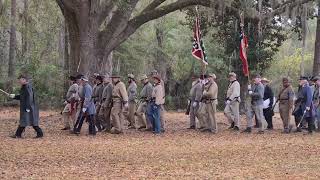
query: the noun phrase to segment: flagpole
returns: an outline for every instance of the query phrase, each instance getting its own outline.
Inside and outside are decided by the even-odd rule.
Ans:
[[[204,63],[205,59],[203,50],[201,50],[202,61],[201,64],[201,72],[202,76],[204,76],[206,72],[206,64]],[[200,27],[200,16],[198,10],[198,6],[195,6],[196,15],[198,23],[197,21],[198,25],[199,23],[199,29]],[[198,44],[201,49],[201,44],[200,39],[201,37],[196,38],[198,39]]]
[[[240,17],[240,24],[241,32],[244,38],[244,13],[240,11],[239,13]],[[248,84],[252,84],[250,82],[250,71],[248,71],[248,75],[247,76],[248,80]],[[249,67],[249,62],[248,64],[248,69]],[[247,59],[248,61],[248,57],[247,55]]]

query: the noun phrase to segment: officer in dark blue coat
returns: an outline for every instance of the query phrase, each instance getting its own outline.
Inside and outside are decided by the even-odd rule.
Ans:
[[[301,132],[301,127],[302,123],[301,123],[304,119],[307,121],[308,125],[308,133],[312,133],[314,129],[314,111],[312,99],[312,90],[308,83],[308,77],[301,76],[299,80],[299,89],[297,95],[297,99],[295,102],[295,108],[293,112],[294,118],[295,116],[295,121],[297,128],[297,132]]]

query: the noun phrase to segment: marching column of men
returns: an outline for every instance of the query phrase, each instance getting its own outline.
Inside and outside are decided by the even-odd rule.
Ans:
[[[134,74],[128,74],[128,88],[121,80],[120,75],[96,75],[94,88],[91,86],[87,77],[82,75],[75,77],[70,77],[71,85],[66,95],[65,107],[63,111],[64,127],[62,130],[69,130],[73,125],[73,133],[80,134],[81,128],[85,120],[89,125],[89,135],[96,135],[96,130],[109,132],[113,134],[120,134],[124,132],[124,111],[127,110],[128,129],[133,129],[151,131],[156,134],[163,132],[165,125],[163,115],[165,99],[165,95],[164,82],[157,72],[153,71],[150,77],[143,75],[139,78],[141,85],[141,90],[138,96],[136,80]],[[252,85],[249,83],[247,94],[250,99],[246,105],[246,114],[247,126],[243,133],[251,133],[254,126],[253,121],[254,116],[257,121],[258,133],[261,134],[267,129],[273,129],[272,119],[274,106],[279,101],[279,111],[283,124],[283,133],[290,133],[292,128],[290,124],[291,115],[295,116],[296,132],[301,132],[305,122],[307,122],[308,128],[308,132],[312,133],[315,128],[315,119],[318,130],[320,125],[319,96],[320,77],[314,77],[315,86],[313,91],[309,84],[307,77],[300,77],[299,82],[299,89],[297,94],[297,98],[294,102],[294,92],[292,87],[288,78],[283,78],[281,87],[277,97],[277,102],[273,102],[274,95],[272,90],[269,85],[270,81],[257,75],[252,78]],[[212,73],[211,74],[199,76],[193,76],[193,80],[189,97],[189,110],[190,119],[188,129],[198,129],[202,132],[218,133],[218,129],[216,115],[218,100],[218,86],[216,82],[216,75]],[[229,85],[226,92],[224,113],[230,124],[229,130],[240,131],[240,84],[237,80],[237,75],[233,72],[228,74]]]
[[[116,75],[109,76],[108,74],[102,75],[94,74],[93,87],[91,86],[87,77],[81,74],[75,77],[70,77],[72,84],[67,93],[65,103],[64,101],[65,107],[62,113],[64,118],[65,127],[61,130],[69,130],[73,125],[72,133],[76,134],[80,134],[81,129],[85,120],[89,125],[89,135],[96,135],[96,130],[101,131],[109,132],[113,134],[119,134],[123,133],[124,127],[124,111],[127,110],[128,114],[127,118],[128,122],[128,129],[134,129],[152,131],[156,134],[164,132],[164,120],[163,115],[165,99],[164,88],[164,83],[160,76],[153,72],[150,77],[150,78],[144,75],[140,78],[143,87],[140,93],[139,109],[136,108],[137,104],[137,85],[133,74],[128,74],[128,81],[129,85],[127,90],[120,76]],[[149,82],[149,78],[153,80],[154,86]]]

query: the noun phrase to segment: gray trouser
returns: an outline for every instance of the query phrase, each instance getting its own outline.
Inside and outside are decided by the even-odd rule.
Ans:
[[[196,118],[198,118],[198,113],[199,107],[199,105],[200,107],[199,102],[196,107],[193,107],[193,103],[196,101],[190,101],[190,113],[189,111],[190,115],[190,127],[195,127],[196,125]]]
[[[239,107],[239,103],[238,101],[234,101],[226,105],[225,110],[224,108],[224,113],[227,118],[228,118],[229,122],[230,123],[234,123],[235,126],[240,127],[239,125],[240,121]]]
[[[263,105],[252,105],[247,107],[247,127],[252,127],[253,125],[253,119],[254,115],[255,115],[258,121],[259,125],[259,129],[260,131],[264,131],[266,129],[267,125],[267,123],[263,114]]]

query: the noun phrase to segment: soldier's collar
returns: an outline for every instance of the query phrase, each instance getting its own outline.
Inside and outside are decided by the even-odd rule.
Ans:
[[[120,81],[120,80],[114,83],[116,86]]]

